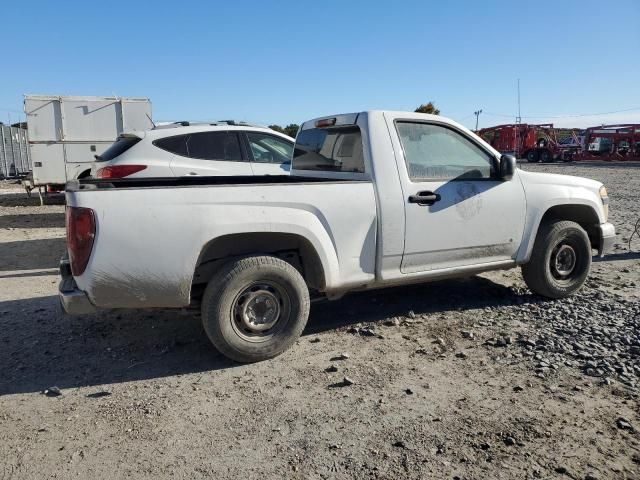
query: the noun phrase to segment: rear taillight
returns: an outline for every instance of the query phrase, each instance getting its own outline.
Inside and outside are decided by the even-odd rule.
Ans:
[[[335,118],[327,118],[329,119],[325,119],[319,120],[315,122],[315,126],[316,128],[320,128],[334,126],[336,123],[337,119]]]
[[[145,165],[111,165],[99,169],[96,173],[97,178],[106,179],[112,179],[123,178],[141,171],[148,167]]]
[[[74,207],[67,207],[66,212],[66,222],[67,244],[71,269],[74,276],[79,276],[84,272],[91,254],[95,235],[95,220],[94,211],[88,208]]]

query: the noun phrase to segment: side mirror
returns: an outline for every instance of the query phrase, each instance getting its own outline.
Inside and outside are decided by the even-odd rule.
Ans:
[[[501,156],[499,164],[499,175],[501,179],[505,180],[509,180],[513,177],[517,165],[515,157],[512,155],[505,154]]]

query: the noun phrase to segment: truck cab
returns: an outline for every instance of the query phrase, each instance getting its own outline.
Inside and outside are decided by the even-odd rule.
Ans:
[[[612,143],[612,139],[607,137],[595,137],[588,145],[588,152],[595,154],[601,154],[609,152],[611,149]]]

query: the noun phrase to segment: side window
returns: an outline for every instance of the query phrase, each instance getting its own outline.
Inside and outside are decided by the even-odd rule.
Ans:
[[[181,135],[177,136],[174,136],[162,138],[154,141],[153,144],[157,147],[175,154],[183,156],[187,156],[187,149],[186,145],[187,135]]]
[[[198,159],[213,160],[242,161],[242,157],[238,135],[232,132],[200,132],[189,135],[187,142],[187,153],[189,157]]]
[[[246,132],[247,137],[253,156],[255,162],[266,163],[274,163],[279,164],[286,163],[290,163],[293,153],[293,143],[271,135],[253,132]]]
[[[431,124],[407,122],[397,122],[397,129],[404,152],[405,160],[409,174],[410,180],[435,179],[480,179],[491,178],[494,169],[492,157],[486,152],[462,135],[446,127]]]

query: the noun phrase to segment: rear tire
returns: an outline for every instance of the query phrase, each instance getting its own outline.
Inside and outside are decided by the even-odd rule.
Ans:
[[[240,362],[256,362],[275,357],[290,347],[300,336],[307,323],[310,303],[308,288],[302,276],[292,265],[278,258],[270,256],[256,256],[238,259],[225,264],[209,282],[204,294],[202,304],[202,319],[204,328],[210,340],[219,352],[231,359]]]
[[[529,163],[536,163],[539,161],[538,152],[535,150],[529,150],[526,154],[526,158]]]
[[[571,221],[552,220],[541,224],[534,245],[531,257],[528,263],[522,266],[522,273],[527,286],[535,293],[553,299],[564,298],[573,294],[582,287],[588,275],[591,264],[591,247],[587,232],[578,224]]]
[[[541,162],[545,163],[554,161],[553,160],[553,156],[552,154],[549,150],[545,149],[544,149],[539,152],[539,157]]]

